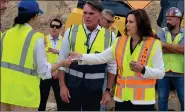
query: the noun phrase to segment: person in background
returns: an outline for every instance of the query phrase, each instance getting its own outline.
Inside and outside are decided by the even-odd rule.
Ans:
[[[61,46],[63,37],[61,35],[60,37],[60,32],[62,29],[62,23],[59,19],[55,18],[56,19],[52,19],[50,23],[50,34],[46,36],[45,37],[45,50],[47,58],[49,63],[53,64],[57,62],[58,60],[59,51]],[[41,99],[39,109],[37,110],[41,111],[45,111],[46,107],[46,105],[50,91],[51,86],[53,89],[54,94],[57,105],[57,111],[60,111],[62,107],[62,101],[60,95],[60,90],[59,83],[57,75],[57,71],[53,71],[55,72],[52,72],[52,78],[50,79],[42,80],[41,78],[40,87]]]
[[[1,50],[0,56],[1,62],[0,66],[1,82],[1,94],[0,98],[1,106],[1,111],[35,111],[38,109],[40,102],[40,78],[44,79],[48,79],[52,77],[50,73],[56,71],[59,67],[63,66],[64,67],[68,67],[71,63],[70,59],[64,59],[59,62],[55,64],[50,64],[47,60],[44,49],[44,34],[34,31],[32,27],[37,23],[39,18],[39,14],[43,14],[43,11],[39,7],[38,3],[35,1],[26,1],[24,0],[19,3],[18,8],[18,16],[14,19],[14,23],[12,28],[3,33],[2,37],[0,41]]]
[[[114,33],[116,37],[120,37],[121,35],[121,34],[118,28],[112,24],[115,22],[114,19],[115,15],[113,11],[109,9],[104,9],[102,12],[102,17],[99,22],[100,26],[105,27],[103,28],[110,29],[113,33],[114,31]]]
[[[103,52],[98,54],[83,54],[75,52],[71,52],[69,58],[79,60],[78,62],[80,65],[89,64],[89,65],[100,64],[106,63],[114,59],[116,59],[117,64],[118,68],[118,74],[116,82],[116,86],[115,90],[114,99],[116,101],[115,106],[115,111],[154,111],[155,98],[155,89],[156,79],[162,79],[165,74],[164,65],[162,55],[161,42],[153,34],[149,18],[146,12],[142,9],[136,9],[138,10],[133,10],[126,15],[125,28],[125,36],[118,38],[114,44]]]
[[[181,28],[182,13],[181,12],[178,8],[174,7],[172,7],[168,9],[166,13],[166,17],[167,27],[165,27],[159,30],[157,35],[161,40],[162,43],[163,57],[165,65],[165,76],[163,79],[157,80],[158,96],[158,106],[160,111],[167,111],[168,109],[168,101],[170,89],[171,82],[173,84],[177,93],[181,106],[181,111],[184,111],[184,28]]]

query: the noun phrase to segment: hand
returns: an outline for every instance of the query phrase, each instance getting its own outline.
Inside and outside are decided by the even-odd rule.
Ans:
[[[140,63],[135,61],[131,61],[130,64],[130,69],[135,72],[141,72],[144,66],[140,64]]]
[[[72,60],[71,60],[67,58],[68,59],[64,59],[59,62],[62,67],[68,68],[72,62]]]
[[[71,98],[68,88],[67,89],[66,85],[62,85],[64,86],[60,86],[60,95],[62,99],[65,103],[70,103],[69,98]]]
[[[77,57],[77,59],[81,57],[82,55],[82,54],[75,52],[70,52],[69,55],[69,57],[67,58],[72,59],[76,59]]]
[[[103,95],[102,99],[100,103],[101,103],[101,106],[105,105],[109,103],[111,99],[111,95],[110,92],[106,91],[105,91]]]
[[[53,53],[54,54],[59,54],[59,51],[57,49],[49,48],[48,47],[48,51]]]
[[[58,79],[58,74],[57,76],[58,72],[56,71],[52,72],[51,74],[54,79]]]

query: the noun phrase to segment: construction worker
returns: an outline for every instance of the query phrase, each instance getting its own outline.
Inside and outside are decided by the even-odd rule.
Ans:
[[[132,11],[127,14],[126,20],[125,31],[126,35],[117,39],[117,41],[109,48],[103,52],[99,54],[86,54],[74,53],[70,53],[70,59],[78,58],[78,63],[82,65],[85,64],[93,65],[94,64],[102,64],[110,61],[111,60],[116,59],[117,64],[118,68],[118,73],[115,91],[114,98],[115,102],[115,110],[118,111],[154,111],[155,97],[155,87],[156,79],[160,79],[164,77],[165,72],[164,69],[164,65],[162,55],[161,42],[157,39],[155,39],[151,26],[149,18],[146,12],[142,9],[132,10]]]
[[[38,22],[38,15],[44,13],[39,7],[38,3],[35,1],[24,1],[19,2],[18,11],[18,16],[14,19],[14,23],[13,27],[6,31],[3,35],[0,41],[1,51],[0,55],[1,63],[0,65],[1,69],[1,108],[2,111],[35,111],[38,109],[40,102],[40,87],[39,89],[40,82],[40,78],[44,79],[48,79],[52,77],[50,73],[58,69],[60,66],[68,67],[72,61],[65,59],[55,64],[51,65],[47,60],[44,50],[44,34],[37,32],[32,29],[32,26]]]
[[[109,9],[104,9],[102,12],[102,17],[99,22],[100,26],[101,26],[112,31],[116,36],[117,38],[117,32],[119,32],[118,28],[117,30],[115,26],[113,26],[114,20],[115,15],[113,11]],[[104,93],[106,88],[107,82],[107,75],[105,75],[104,83],[103,87],[103,91]],[[105,106],[101,106],[100,111],[104,111],[106,107],[106,104]]]
[[[165,65],[165,76],[164,78],[157,81],[158,89],[158,106],[160,111],[167,111],[168,109],[168,101],[170,89],[171,82],[173,84],[177,93],[177,95],[180,101],[181,106],[181,110],[184,111],[184,28],[181,28],[180,24],[181,24],[182,17],[182,13],[181,12],[178,8],[174,7],[172,7],[168,9],[166,13],[166,17],[167,27],[165,27],[159,30],[157,36],[161,39],[163,52],[163,57]]]
[[[45,49],[47,57],[49,63],[53,64],[57,62],[59,53],[59,50],[61,46],[62,42],[62,36],[60,36],[60,32],[62,29],[62,23],[59,19],[55,18],[56,19],[52,19],[50,23],[50,34],[46,36],[45,37],[46,44],[45,45]],[[57,105],[57,111],[60,111],[62,107],[61,101],[60,92],[59,84],[57,76],[57,71],[51,73],[53,77],[51,79],[41,80],[40,87],[41,98],[40,105],[38,110],[41,111],[45,111],[46,107],[46,105],[50,91],[51,86],[52,87],[54,92],[55,98]]]
[[[1,0],[0,3],[0,12],[1,16],[2,16],[7,8],[8,4],[8,0]],[[1,39],[2,33],[2,29],[3,31],[2,24],[0,22],[0,35],[1,33],[0,37]]]
[[[120,37],[121,35],[121,34],[117,27],[112,24],[115,22],[114,19],[115,15],[113,11],[109,9],[104,9],[102,12],[102,17],[99,22],[100,26],[104,27],[105,28],[109,29],[113,32],[115,33],[116,37]]]
[[[100,111],[100,104],[103,105],[107,104],[110,100],[111,96],[110,93],[110,89],[112,86],[116,72],[116,65],[114,59],[111,63],[107,64],[101,64],[93,66],[85,65],[81,66],[76,63],[72,63],[69,69],[65,69],[65,74],[62,67],[59,72],[60,89],[62,100],[69,105],[64,110],[71,111]],[[96,0],[87,1],[83,9],[83,24],[79,25],[74,25],[66,31],[64,37],[61,49],[59,55],[59,61],[67,57],[70,51],[74,51],[84,53],[98,53],[103,51],[111,45],[115,39],[115,35],[107,29],[103,28],[104,27],[99,26],[99,20],[101,16],[102,8],[101,3]],[[108,70],[108,81],[106,90],[102,97],[102,90],[104,81],[106,66]]]

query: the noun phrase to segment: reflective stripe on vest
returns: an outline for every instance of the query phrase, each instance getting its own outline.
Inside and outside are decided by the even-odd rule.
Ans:
[[[104,78],[104,75],[106,74],[102,73],[95,73],[89,74],[91,73],[86,73],[85,75],[85,79],[97,79]],[[83,73],[70,68],[71,69],[66,69],[66,73],[70,73],[68,74],[81,78],[83,78]]]
[[[3,34],[0,40],[0,48],[1,46],[0,51],[1,51],[0,56],[0,61],[2,58],[3,46],[3,40],[6,34],[6,32],[4,33]]]
[[[154,79],[145,79],[141,77],[141,73],[135,73],[135,76],[122,76],[122,75],[124,72],[123,67],[124,53],[126,49],[126,46],[128,41],[128,37],[122,37],[120,38],[119,38],[117,43],[115,52],[116,54],[116,60],[119,70],[118,76],[117,79],[117,85],[116,94],[115,96],[119,98],[122,98],[122,94],[123,96],[124,94],[122,90],[124,88],[133,88],[134,93],[134,100],[145,100],[144,93],[145,95],[145,89],[150,88],[154,88],[155,86],[156,80]],[[141,65],[147,65],[150,54],[153,47],[153,45],[155,41],[155,39],[150,38],[144,42],[142,46],[141,50],[139,54],[138,63],[139,61]]]
[[[7,68],[13,70],[21,72],[27,74],[34,76],[37,76],[36,71],[32,69],[26,68],[24,66],[28,50],[31,40],[32,37],[35,33],[32,29],[27,36],[26,39],[26,40],[24,44],[22,52],[20,61],[19,65],[14,64],[2,61],[1,62],[1,67]],[[2,39],[1,42],[2,40],[1,45],[1,50],[2,48],[3,40],[5,36],[5,34],[4,34]],[[2,57],[2,52],[1,55]]]

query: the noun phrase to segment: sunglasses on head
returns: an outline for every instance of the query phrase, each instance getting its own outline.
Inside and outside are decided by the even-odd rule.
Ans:
[[[54,27],[57,29],[61,28],[61,26],[59,25],[50,25],[51,28],[55,28]]]
[[[109,20],[104,17],[103,17],[107,22],[108,23],[110,24],[115,22],[113,21]]]

